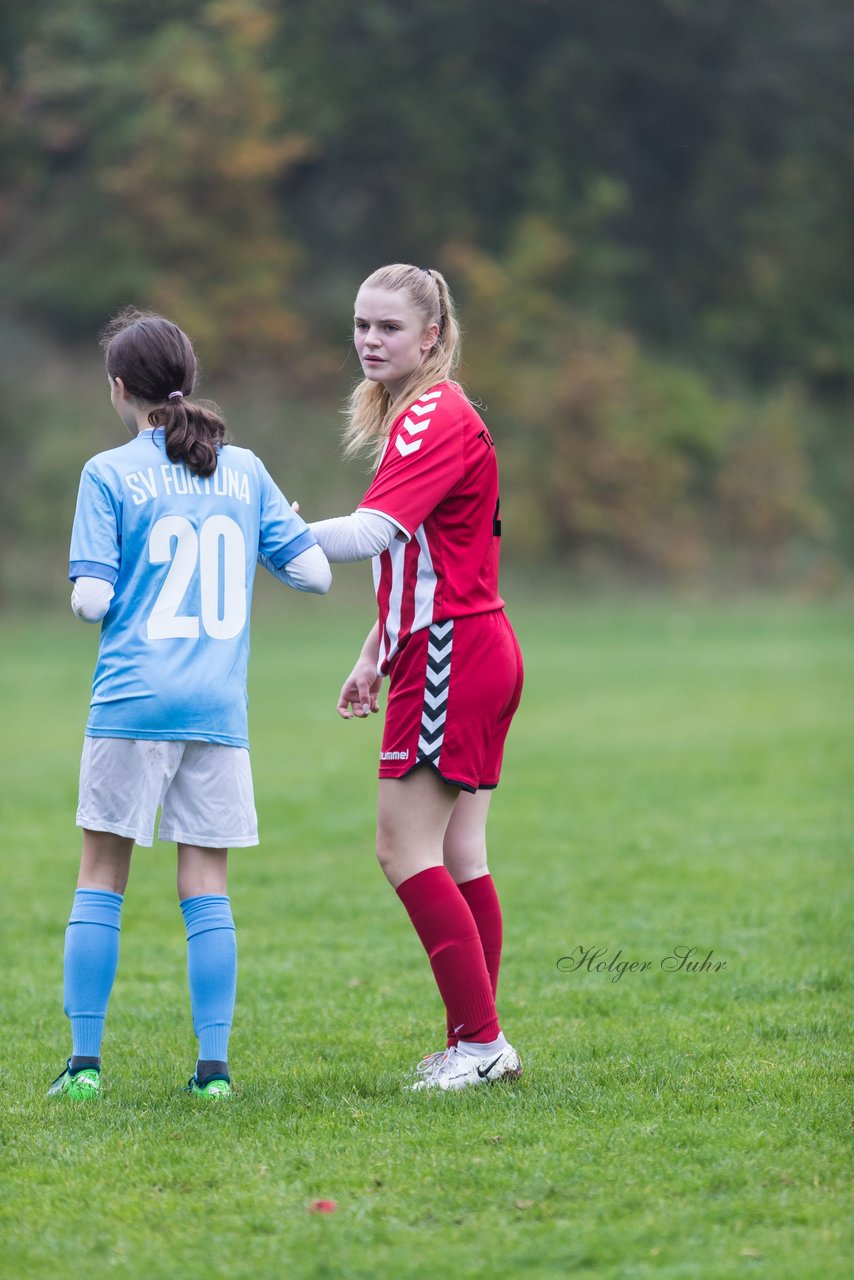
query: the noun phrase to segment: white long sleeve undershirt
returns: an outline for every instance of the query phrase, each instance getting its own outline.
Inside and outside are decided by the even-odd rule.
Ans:
[[[71,598],[71,607],[76,616],[83,621],[89,623],[99,623],[107,613],[114,594],[114,587],[104,579],[82,576],[75,580]]]
[[[312,523],[308,525],[330,562],[350,562],[372,558],[388,548],[396,536],[409,537],[394,521],[380,513],[360,509],[348,516],[336,517]]]
[[[326,594],[331,584],[332,576],[327,557],[320,546],[312,546],[279,569],[274,568],[266,556],[258,555],[258,562],[279,580],[296,590],[318,594]]]

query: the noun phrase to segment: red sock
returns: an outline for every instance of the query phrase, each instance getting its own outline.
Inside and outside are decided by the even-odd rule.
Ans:
[[[499,1037],[499,1028],[491,982],[475,920],[465,899],[445,867],[431,867],[411,877],[398,886],[397,893],[406,909],[428,955],[435,980],[446,1007],[449,1023],[456,1036],[467,1040],[487,1043]]]
[[[479,934],[494,997],[496,997],[502,949],[503,935],[502,915],[499,900],[492,876],[488,874],[458,885],[460,891],[470,908]],[[449,1018],[447,1029],[449,1046],[457,1044],[459,1036],[454,1034],[452,1025]]]

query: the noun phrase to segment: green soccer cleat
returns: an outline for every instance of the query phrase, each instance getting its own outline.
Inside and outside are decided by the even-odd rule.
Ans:
[[[98,1099],[100,1092],[100,1069],[92,1067],[84,1067],[72,1074],[69,1059],[64,1070],[51,1085],[48,1090],[48,1096],[65,1096],[75,1100]]]
[[[214,1076],[209,1078],[203,1086],[199,1084],[194,1074],[188,1082],[185,1091],[195,1096],[213,1099],[229,1098],[232,1094],[230,1079],[226,1076]]]

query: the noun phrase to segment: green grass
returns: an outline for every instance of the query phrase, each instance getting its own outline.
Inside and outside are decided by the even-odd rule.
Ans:
[[[97,1107],[55,1102],[43,1095],[69,1049],[61,986],[63,934],[77,869],[76,772],[97,635],[66,617],[1,630],[3,851],[2,1272],[15,1280],[66,1275],[180,1277],[538,1277],[807,1278],[848,1276],[847,1090],[850,960],[845,933],[852,827],[852,614],[841,606],[522,603],[513,613],[527,659],[528,685],[492,810],[490,862],[504,900],[506,939],[499,1005],[504,1027],[526,1063],[519,1085],[444,1096],[404,1094],[400,1081],[421,1054],[441,1044],[442,1015],[423,953],[372,857],[375,764],[380,725],[338,722],[333,704],[372,611],[287,595],[264,596],[254,630],[250,717],[262,847],[232,854],[231,885],[241,960],[231,1059],[237,1094],[229,1105],[204,1108],[178,1092],[195,1062],[185,982],[185,952],[170,845],[138,851],[124,908],[121,964],[105,1035],[105,1091]],[[559,972],[557,959],[594,944],[652,965],[645,973]],[[720,972],[664,973],[659,964],[678,945],[694,945],[726,964]],[[309,1214],[307,1204],[319,1197],[337,1200],[335,1215]]]

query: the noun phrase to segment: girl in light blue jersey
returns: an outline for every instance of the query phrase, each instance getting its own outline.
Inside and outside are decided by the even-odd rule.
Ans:
[[[227,849],[259,843],[248,751],[246,678],[251,602],[257,561],[295,589],[324,594],[331,582],[330,566],[315,539],[253,453],[225,442],[225,425],[216,406],[191,399],[198,370],[188,337],[166,318],[129,309],[111,322],[104,339],[111,402],[132,436],[131,442],[93,457],[83,469],[71,542],[72,609],[81,620],[102,625],[81,767],[77,825],[83,828],[83,856],[66,939],[64,967],[65,1009],[72,1027],[72,1056],[48,1092],[78,1098],[97,1097],[100,1087],[101,1039],[118,961],[120,916],[134,844],[152,846],[157,808],[162,806],[158,838],[178,844],[178,896],[187,931],[190,997],[199,1050],[189,1092],[211,1098],[227,1096],[231,1089],[227,1056],[236,985],[236,936],[227,890]]]

